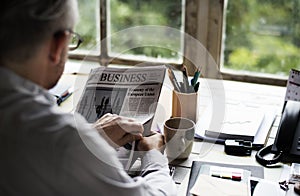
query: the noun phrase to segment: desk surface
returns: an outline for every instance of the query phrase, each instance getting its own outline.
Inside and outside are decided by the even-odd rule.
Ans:
[[[207,106],[212,98],[223,101],[226,104],[241,105],[246,105],[252,107],[266,107],[275,109],[277,116],[275,122],[274,122],[267,140],[267,144],[272,144],[275,138],[280,119],[280,115],[284,100],[285,92],[286,88],[274,86],[254,84],[239,82],[220,80],[210,80],[202,79],[199,91],[200,98],[199,103],[200,111]],[[195,140],[193,147],[192,153],[188,159],[182,162],[176,164],[176,171],[174,177],[174,179],[178,185],[178,195],[185,195],[191,165],[193,160],[234,164],[259,165],[255,160],[255,155],[256,151],[253,151],[251,156],[245,157],[231,156],[224,154],[224,147],[221,145],[197,141]],[[61,104],[61,109],[66,112],[72,112],[74,109],[79,99],[87,78],[90,68],[97,66],[96,64],[83,65],[80,63],[71,63],[69,62],[60,82],[64,83],[66,82],[74,85],[75,94]],[[171,115],[171,101],[172,90],[171,85],[167,84],[163,86],[154,122],[161,124]],[[286,166],[284,164],[283,167],[270,169],[266,168],[264,170],[265,179],[276,181],[280,180],[284,174],[288,175],[285,170]],[[157,124],[153,124],[154,128]]]

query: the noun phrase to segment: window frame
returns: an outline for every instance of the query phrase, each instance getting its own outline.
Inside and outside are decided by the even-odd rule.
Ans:
[[[135,59],[131,59],[119,57],[115,57],[109,56],[108,50],[109,44],[110,39],[106,39],[108,36],[108,26],[109,14],[109,10],[108,10],[110,6],[109,4],[109,0],[99,0],[100,20],[99,19],[100,25],[99,23],[100,29],[100,38],[101,42],[100,49],[100,53],[98,54],[88,54],[70,53],[69,56],[70,59],[79,60],[83,60],[83,59],[92,61],[99,62],[101,66],[107,66],[110,64],[130,65],[134,65],[143,63],[145,61],[140,61]],[[154,65],[160,65],[165,63],[167,62],[160,62],[157,61],[153,62],[148,62]],[[168,63],[177,67],[181,66],[184,63]]]
[[[222,79],[246,82],[282,86],[286,86],[287,78],[283,77],[280,78],[273,75],[254,73],[240,73],[236,71],[222,71],[220,68],[222,67],[223,43],[223,34],[226,21],[224,15],[226,8],[225,0],[185,0],[184,21],[184,32],[196,39],[207,49],[208,53],[215,62],[218,67],[218,74]],[[70,53],[68,58],[79,60],[85,59],[86,60],[98,62],[103,66],[107,66],[110,64],[135,65],[143,62],[135,59],[115,58],[111,57],[108,53],[109,39],[106,39],[108,35],[109,5],[109,0],[99,0],[100,11],[99,15],[100,21],[99,19],[101,45],[99,54],[93,54],[85,55],[87,54]],[[168,63],[178,67],[185,65],[188,69],[189,74],[195,72],[195,66],[185,57],[198,55],[193,53],[193,49],[188,46],[187,40],[183,40],[183,53],[184,55],[182,63]],[[207,78],[216,78],[216,73],[210,73],[209,66],[205,66],[202,70],[203,75]],[[166,63],[164,62],[151,62],[153,65]]]

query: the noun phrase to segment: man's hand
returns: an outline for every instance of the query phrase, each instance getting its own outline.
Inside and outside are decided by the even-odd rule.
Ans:
[[[164,140],[164,136],[161,134],[154,132],[153,132],[151,136],[145,137],[139,140],[137,148],[138,151],[148,151],[154,149],[156,149],[162,152],[163,152],[164,148],[164,144],[165,144]]]
[[[93,126],[106,140],[111,146],[116,147],[122,146],[133,141],[142,139],[143,128],[142,124],[137,122],[133,119],[113,114],[106,114],[103,116],[98,120],[97,120]]]

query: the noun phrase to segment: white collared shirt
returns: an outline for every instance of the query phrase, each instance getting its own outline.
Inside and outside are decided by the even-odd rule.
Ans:
[[[157,195],[175,195],[176,191],[175,184],[169,175],[168,161],[158,150],[152,150],[146,153],[142,160],[141,167],[142,171],[155,170],[145,176],[132,178],[125,172],[117,157],[116,151],[93,129],[87,123],[78,113],[74,115],[62,113],[55,104],[52,96],[44,89],[4,68],[0,67],[0,163],[0,195],[52,195],[66,195],[71,196],[82,195],[128,196]]]

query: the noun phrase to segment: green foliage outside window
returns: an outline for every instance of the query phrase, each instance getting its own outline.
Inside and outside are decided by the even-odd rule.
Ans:
[[[112,34],[129,28],[137,26],[150,25],[160,25],[174,28],[180,30],[182,26],[182,4],[181,0],[149,0],[145,1],[139,0],[110,0],[110,16],[111,20],[110,22],[111,28],[110,30]],[[180,38],[175,39],[171,43],[170,40],[159,39],[160,44],[167,46],[174,49],[173,51],[163,48],[147,46],[148,47],[131,48],[132,43],[122,43],[121,38],[117,37],[113,37],[111,41],[111,51],[114,52],[122,53],[126,50],[125,54],[130,54],[141,55],[149,57],[171,58],[176,59],[180,58],[177,52],[180,51],[181,53],[181,43]],[[132,41],[140,41],[142,46],[144,43],[154,43],[157,41],[157,37],[153,41],[145,39],[151,39],[152,36],[147,36],[145,33],[141,39]]]
[[[79,33],[84,39],[84,41],[80,47],[80,49],[91,50],[96,50],[98,46],[99,42],[98,35],[100,31],[99,22],[97,19],[99,15],[99,4],[98,0],[78,0],[79,14],[80,15],[78,23],[76,26],[75,31]]]
[[[238,70],[243,70],[266,73],[287,75],[291,68],[300,69],[300,0],[266,0],[262,1],[256,0],[229,0],[226,15],[226,35],[224,57],[224,67],[226,68]]]

